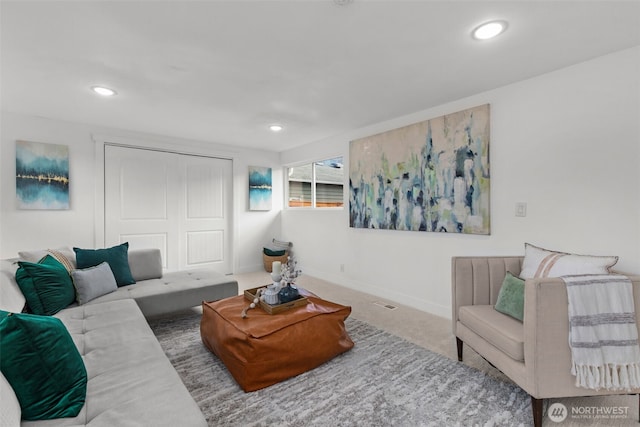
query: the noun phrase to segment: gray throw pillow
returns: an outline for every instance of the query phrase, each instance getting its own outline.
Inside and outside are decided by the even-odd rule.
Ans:
[[[117,284],[113,273],[108,263],[104,262],[96,266],[83,269],[74,270],[71,274],[76,291],[77,300],[80,305],[85,304],[93,299],[117,290]]]

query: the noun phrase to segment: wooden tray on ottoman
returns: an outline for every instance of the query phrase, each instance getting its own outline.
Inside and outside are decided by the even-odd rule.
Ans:
[[[308,300],[305,296],[301,296],[297,299],[286,303],[276,305],[272,305],[260,300],[260,307],[266,312],[270,314],[276,314],[281,312],[286,311],[292,308],[303,306],[308,304]],[[246,299],[252,302],[255,298],[258,289],[265,288],[265,286],[244,290],[244,295]]]

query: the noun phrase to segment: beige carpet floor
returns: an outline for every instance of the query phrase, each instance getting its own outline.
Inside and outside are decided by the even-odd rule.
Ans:
[[[457,359],[455,343],[450,320],[357,291],[316,278],[303,275],[297,281],[298,285],[328,300],[352,307],[352,317],[364,321],[425,348],[453,359]],[[553,400],[548,403],[561,402],[568,408],[569,416],[563,421],[559,423],[554,422],[545,415],[543,422],[544,427],[558,426],[563,427],[586,426],[638,426],[638,396],[610,396],[604,397],[574,398]],[[469,347],[464,346],[464,363],[505,381],[509,381],[503,374],[490,365]],[[241,293],[246,289],[267,285],[271,279],[266,271],[235,275]],[[586,416],[587,412],[593,413],[607,411],[614,407],[619,407],[628,413],[622,418],[598,418],[594,415]],[[582,418],[570,415],[573,410],[583,413]],[[387,308],[386,305],[390,305],[395,308]]]

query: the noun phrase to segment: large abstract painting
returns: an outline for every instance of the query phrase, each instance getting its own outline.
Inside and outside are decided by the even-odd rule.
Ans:
[[[49,144],[21,141],[16,141],[16,188],[17,204],[19,209],[45,209],[58,210],[69,209],[69,151],[67,145]]]
[[[350,142],[350,227],[361,228],[479,234],[490,235],[490,173],[489,162],[490,106],[487,104]]]
[[[268,167],[249,166],[249,210],[257,210],[262,211],[271,210],[272,206],[272,169]]]

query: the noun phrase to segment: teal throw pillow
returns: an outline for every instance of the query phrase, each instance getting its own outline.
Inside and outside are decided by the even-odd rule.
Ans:
[[[136,283],[131,272],[128,259],[128,249],[129,245],[127,242],[110,248],[102,249],[87,249],[73,248],[76,254],[76,262],[78,270],[96,266],[104,262],[108,263],[119,287]]]
[[[523,321],[524,313],[524,287],[525,281],[519,278],[514,276],[509,272],[507,272],[501,288],[494,308],[501,313],[508,315],[518,320]]]
[[[49,254],[37,263],[22,261],[18,262],[19,266],[15,276],[17,283],[25,297],[29,310],[33,313],[39,315],[53,315],[73,303],[75,299],[75,290],[69,273],[62,264]]]
[[[286,254],[286,250],[275,250],[265,247],[263,250],[264,254],[268,256],[277,257],[283,256]]]
[[[69,333],[60,320],[54,317],[11,313],[0,311],[0,347],[2,351],[0,366],[2,373],[11,385],[19,401],[23,420],[43,420],[77,416],[84,405],[86,397],[87,375],[84,363]]]

